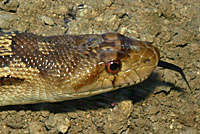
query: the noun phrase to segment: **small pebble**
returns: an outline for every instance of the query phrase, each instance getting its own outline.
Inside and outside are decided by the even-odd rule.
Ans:
[[[30,134],[45,134],[45,129],[40,122],[35,122],[37,121],[29,123],[29,130]]]
[[[57,132],[62,133],[66,133],[71,125],[71,123],[69,119],[68,120],[67,116],[61,114],[58,114],[54,115],[50,115],[48,120],[46,120],[45,124],[48,129],[57,129]]]
[[[54,23],[53,19],[51,19],[51,18],[46,16],[42,16],[41,18],[45,25],[46,24],[51,26],[55,24]]]

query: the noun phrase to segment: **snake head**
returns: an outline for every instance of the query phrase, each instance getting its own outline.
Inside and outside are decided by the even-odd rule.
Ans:
[[[101,46],[101,49],[97,51],[100,53],[101,61],[103,61],[105,67],[104,76],[104,81],[106,81],[108,88],[112,82],[112,87],[114,88],[118,87],[122,87],[130,85],[134,85],[141,82],[146,79],[150,75],[157,65],[159,61],[159,53],[158,49],[149,43],[147,42],[140,41],[124,36],[120,34],[112,33],[102,34],[103,43],[99,46]]]
[[[103,42],[100,46],[100,50],[102,51],[99,51],[101,59],[103,62],[105,67],[104,80],[108,87],[112,84],[112,87],[115,88],[123,87],[133,85],[140,83],[146,79],[147,79],[150,74],[152,73],[156,66],[162,67],[165,68],[179,72],[186,83],[190,89],[191,89],[187,80],[181,68],[177,66],[160,60],[160,54],[158,49],[150,43],[144,41],[140,41],[124,36],[120,34],[112,33],[102,34]]]
[[[114,33],[107,33],[100,35],[85,35],[77,38],[82,39],[77,41],[76,46],[80,46],[81,50],[83,50],[82,55],[86,55],[86,57],[83,57],[84,65],[81,66],[82,72],[81,70],[81,75],[77,75],[72,81],[81,81],[81,83],[76,83],[72,86],[77,94],[77,98],[81,98],[86,96],[90,96],[110,91],[115,90],[119,88],[134,85],[140,83],[149,77],[149,76],[157,66],[161,64],[159,50],[154,46],[148,42],[141,41],[131,38],[125,36],[120,34]],[[161,66],[163,67],[167,68],[166,65]],[[78,74],[78,69],[75,74]]]
[[[118,89],[119,88],[134,85],[139,83],[145,80],[153,71],[157,65],[159,61],[159,52],[157,48],[147,42],[140,41],[115,33],[105,33],[107,34],[95,35],[90,35],[78,36],[79,39],[77,39],[76,46],[81,46],[82,53],[81,55],[87,56],[82,59],[84,64],[85,65],[80,65],[82,70],[81,73],[82,77],[76,75],[72,81],[81,81],[81,83],[76,83],[71,87],[75,87],[74,89],[76,93],[82,93],[82,95],[78,94],[80,98],[86,96],[90,96]],[[77,75],[80,71],[76,71]]]

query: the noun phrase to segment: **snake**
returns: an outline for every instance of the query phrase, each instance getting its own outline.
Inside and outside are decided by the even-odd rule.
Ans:
[[[88,97],[115,90],[121,88],[138,84],[146,80],[157,66],[164,67],[175,71],[180,72],[185,81],[189,85],[181,68],[175,65],[160,60],[160,53],[158,49],[150,43],[145,41],[141,41],[134,38],[128,37],[118,33],[89,34],[79,35],[62,35],[44,36],[26,32],[13,32],[9,33],[1,33],[0,36],[0,106],[13,105],[33,104],[38,103],[49,102],[49,103],[82,98]]]

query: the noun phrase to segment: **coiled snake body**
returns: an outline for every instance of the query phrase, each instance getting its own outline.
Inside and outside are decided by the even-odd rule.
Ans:
[[[159,52],[157,48],[146,42],[139,41],[116,33],[77,35],[68,35],[48,36],[46,37],[37,35],[30,33],[16,33],[4,34],[6,33],[0,35],[0,91],[0,106],[8,105],[27,104],[46,102],[54,102],[75,99],[94,95],[114,90],[119,88],[136,84],[141,82],[147,78],[152,72],[159,62]]]

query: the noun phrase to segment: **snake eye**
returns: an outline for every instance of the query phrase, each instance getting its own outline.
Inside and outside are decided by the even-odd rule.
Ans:
[[[120,61],[111,61],[107,63],[106,66],[106,70],[109,74],[110,73],[114,74],[119,72],[121,68],[121,64]]]

